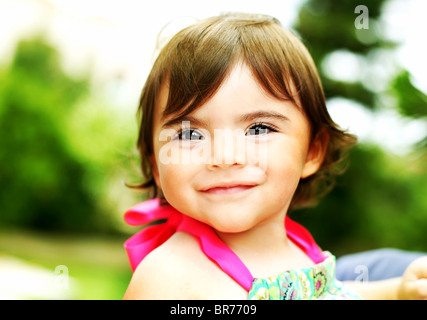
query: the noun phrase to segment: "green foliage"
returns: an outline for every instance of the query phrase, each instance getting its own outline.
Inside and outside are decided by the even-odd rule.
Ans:
[[[381,148],[360,144],[350,153],[350,165],[348,171],[338,179],[337,187],[316,207],[295,212],[291,215],[308,227],[313,233],[321,246],[338,254],[381,247],[397,247],[402,249],[427,251],[427,176],[426,167],[427,137],[420,137],[421,142],[414,146],[414,153],[404,157],[394,156],[385,152]],[[369,29],[357,29],[354,24],[357,14],[353,11],[358,4],[351,0],[339,1],[317,1],[311,0],[305,2],[300,11],[295,28],[311,52],[317,65],[321,66],[324,59],[331,53],[337,50],[345,50],[357,55],[370,63],[383,63],[383,61],[371,61],[370,53],[380,50],[387,50],[397,45],[386,40],[381,32],[380,18],[386,0],[369,1],[366,6],[369,10]],[[412,84],[410,72],[396,69],[395,75],[381,93],[370,89],[361,80],[348,83],[328,78],[321,67],[319,70],[327,98],[341,97],[355,101],[367,108],[375,110],[382,108],[380,101],[386,96],[393,98],[386,101],[395,101],[386,107],[391,108],[395,107],[402,115],[410,117],[425,117],[427,113],[427,96]]]
[[[380,17],[382,7],[387,1],[381,0],[370,1],[366,6],[369,10],[369,29],[357,29],[354,23],[357,15],[354,11],[358,3],[351,0],[337,1],[326,0],[328,1],[306,1],[299,12],[298,19],[294,26],[294,28],[308,48],[316,64],[319,66],[325,57],[332,52],[338,50],[345,50],[363,56],[376,49],[381,48],[389,48],[396,45],[383,38],[381,33],[376,27],[377,21]],[[360,82],[350,83],[344,83],[328,78],[324,75],[323,70],[319,68],[326,96],[330,98],[337,96],[344,97],[361,102],[365,106],[372,109],[376,107],[375,100],[375,94]]]
[[[96,117],[97,108],[86,103],[90,92],[88,80],[76,80],[69,77],[61,70],[59,57],[56,51],[41,40],[23,41],[18,45],[14,59],[9,68],[0,74],[0,184],[0,224],[5,225],[17,225],[47,230],[90,231],[103,229],[112,230],[111,218],[102,213],[102,195],[106,193],[108,172],[103,172],[112,162],[107,163],[105,159],[114,160],[113,151],[106,151],[107,141],[112,150],[114,145],[114,132],[103,136],[104,131],[111,130],[108,123],[112,122],[113,115],[107,120],[105,115],[100,114]],[[106,139],[103,144],[99,141]],[[122,137],[121,142],[125,144]]]
[[[405,70],[398,74],[392,82],[390,90],[392,95],[396,98],[397,102],[397,107],[400,112],[404,115],[411,117],[427,117],[427,95],[413,86],[410,78],[411,76],[409,72]]]
[[[427,200],[425,196],[427,189],[427,182],[424,162],[419,159],[404,159],[397,157],[393,157],[376,147],[361,145],[351,151],[351,162],[347,172],[339,178],[334,191],[329,195],[314,209],[307,209],[292,213],[294,218],[304,223],[315,235],[317,240],[323,247],[338,253],[345,253],[382,247],[395,247],[410,250],[427,251],[427,244]]]
[[[93,225],[94,207],[84,184],[84,168],[70,153],[66,146],[63,128],[65,119],[74,102],[84,94],[87,86],[84,82],[77,82],[68,78],[60,71],[58,57],[53,49],[39,41],[21,42],[17,49],[15,57],[9,69],[1,75],[2,88],[1,92],[0,117],[0,180],[2,184],[0,192],[1,213],[0,217],[2,224],[17,224],[47,229],[64,228],[76,229]]]
[[[380,17],[382,7],[387,0],[376,0],[370,1],[366,5],[369,10],[370,29],[356,29],[354,23],[357,16],[354,11],[358,3],[352,0],[331,1],[333,0],[317,1],[306,1],[299,12],[297,21],[294,26],[295,29],[302,37],[307,46],[312,50],[312,55],[315,61],[319,61],[324,58],[327,54],[335,50],[346,49],[352,52],[365,54],[373,48],[387,46],[391,44],[384,40],[379,33],[377,33],[371,25]],[[362,40],[358,32],[363,32],[370,33],[371,40],[368,42]]]

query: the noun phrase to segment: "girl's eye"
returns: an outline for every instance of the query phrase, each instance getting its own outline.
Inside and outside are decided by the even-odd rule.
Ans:
[[[249,127],[249,129],[246,134],[247,136],[249,135],[256,136],[265,135],[272,132],[277,132],[277,130],[273,127],[269,125],[262,123],[256,123]]]
[[[194,129],[188,128],[180,131],[177,136],[177,139],[182,140],[190,141],[199,140],[203,140],[204,138],[202,134],[196,130]]]

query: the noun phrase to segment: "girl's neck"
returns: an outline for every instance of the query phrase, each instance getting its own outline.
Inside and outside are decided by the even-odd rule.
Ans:
[[[254,253],[266,251],[266,249],[273,250],[277,247],[287,246],[288,243],[286,233],[284,226],[284,216],[283,219],[277,219],[274,221],[265,221],[246,231],[235,233],[229,233],[217,232],[218,236],[234,251],[238,254],[238,252],[244,252],[247,250]]]
[[[264,221],[251,229],[240,233],[222,233],[217,231],[218,235],[221,239],[243,262],[255,277],[265,277],[272,276],[284,271],[291,269],[308,267],[314,264],[287,236],[284,224],[285,218],[285,213],[272,220]]]

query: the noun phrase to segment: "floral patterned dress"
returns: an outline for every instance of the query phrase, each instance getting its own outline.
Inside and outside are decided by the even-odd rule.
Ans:
[[[335,278],[335,257],[328,252],[324,252],[326,257],[324,261],[317,264],[312,267],[286,271],[278,275],[266,278],[255,278],[249,293],[249,299],[254,300],[303,300],[326,299],[340,300],[343,299],[360,299],[359,295],[348,288]]]

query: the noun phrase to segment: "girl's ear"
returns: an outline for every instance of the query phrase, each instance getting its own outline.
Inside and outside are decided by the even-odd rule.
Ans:
[[[306,178],[316,173],[321,167],[327,151],[329,136],[326,130],[322,130],[315,137],[310,145],[305,163],[302,171],[301,178]]]
[[[154,155],[150,155],[148,158],[150,163],[153,177],[157,186],[157,187],[161,189],[161,186],[159,176],[159,172],[156,159]]]

